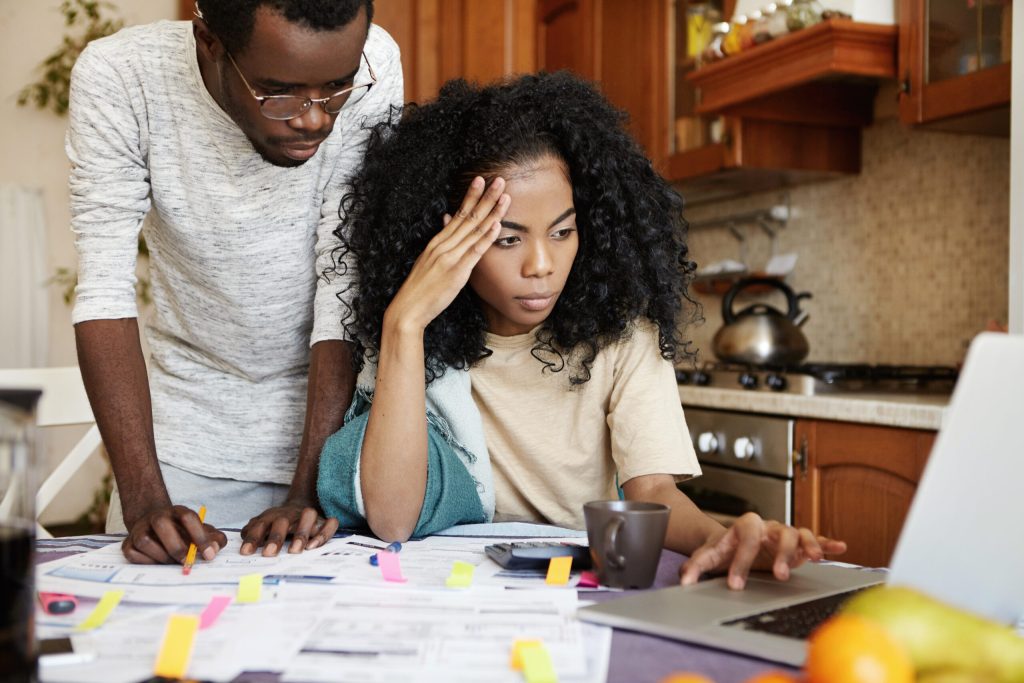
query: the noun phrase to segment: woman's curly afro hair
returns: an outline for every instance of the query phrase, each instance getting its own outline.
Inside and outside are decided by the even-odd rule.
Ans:
[[[448,82],[433,103],[407,107],[400,121],[378,124],[371,133],[364,166],[341,204],[348,220],[334,232],[341,241],[338,261],[356,266],[356,289],[342,323],[357,344],[357,366],[366,352],[371,359],[379,352],[384,312],[430,239],[441,230],[443,213],[455,213],[472,178],[478,174],[488,180],[515,167],[527,167],[547,156],[559,157],[567,168],[572,187],[579,238],[578,253],[564,289],[553,310],[539,330],[534,355],[553,372],[570,365],[573,384],[585,383],[599,349],[631,334],[633,321],[643,317],[658,325],[661,354],[669,360],[690,353],[679,337],[683,317],[698,310],[686,290],[695,266],[688,260],[681,197],[656,173],[636,143],[623,129],[624,117],[593,86],[566,72],[525,76],[506,83],[479,88],[460,80]],[[427,327],[424,339],[428,381],[442,374],[446,367],[465,368],[490,354],[485,345],[486,320],[468,284],[451,305]]]

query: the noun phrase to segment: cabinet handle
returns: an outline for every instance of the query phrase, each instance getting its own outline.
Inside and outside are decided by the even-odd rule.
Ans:
[[[792,457],[793,463],[798,467],[802,479],[806,479],[807,472],[808,448],[807,437],[803,435],[799,448],[793,451]]]
[[[897,99],[904,95],[910,95],[911,89],[910,79],[909,76],[899,82],[898,92],[897,95]]]

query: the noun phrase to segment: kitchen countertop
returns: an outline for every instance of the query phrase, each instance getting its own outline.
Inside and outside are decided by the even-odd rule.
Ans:
[[[679,394],[683,407],[696,407],[782,415],[919,429],[938,430],[951,396],[944,394],[865,393],[805,395],[679,385]]]

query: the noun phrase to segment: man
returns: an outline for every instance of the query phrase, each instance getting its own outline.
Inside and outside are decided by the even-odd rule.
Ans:
[[[320,545],[333,535],[338,523],[318,516],[315,486],[319,453],[326,437],[339,427],[354,390],[350,346],[342,337],[343,298],[352,274],[335,263],[341,200],[360,161],[369,126],[403,101],[399,49],[384,30],[371,25],[373,0],[199,0],[193,22],[165,22],[130,28],[89,45],[74,68],[68,136],[72,219],[81,266],[73,319],[83,379],[117,479],[108,529],[127,528],[124,555],[134,563],[182,562],[191,541],[208,560],[227,542],[217,526],[244,526],[242,552],[276,555],[291,534],[290,553]],[[139,338],[134,290],[137,237],[145,219],[154,312],[146,331],[151,361],[148,378]],[[204,525],[195,512],[201,504],[209,510]]]

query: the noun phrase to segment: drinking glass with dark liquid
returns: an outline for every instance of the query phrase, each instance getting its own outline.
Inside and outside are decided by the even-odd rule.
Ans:
[[[35,643],[33,623],[34,609],[34,564],[33,559],[35,519],[34,512],[35,481],[34,476],[34,413],[39,391],[0,390],[0,681],[12,683],[35,682],[37,678]]]

